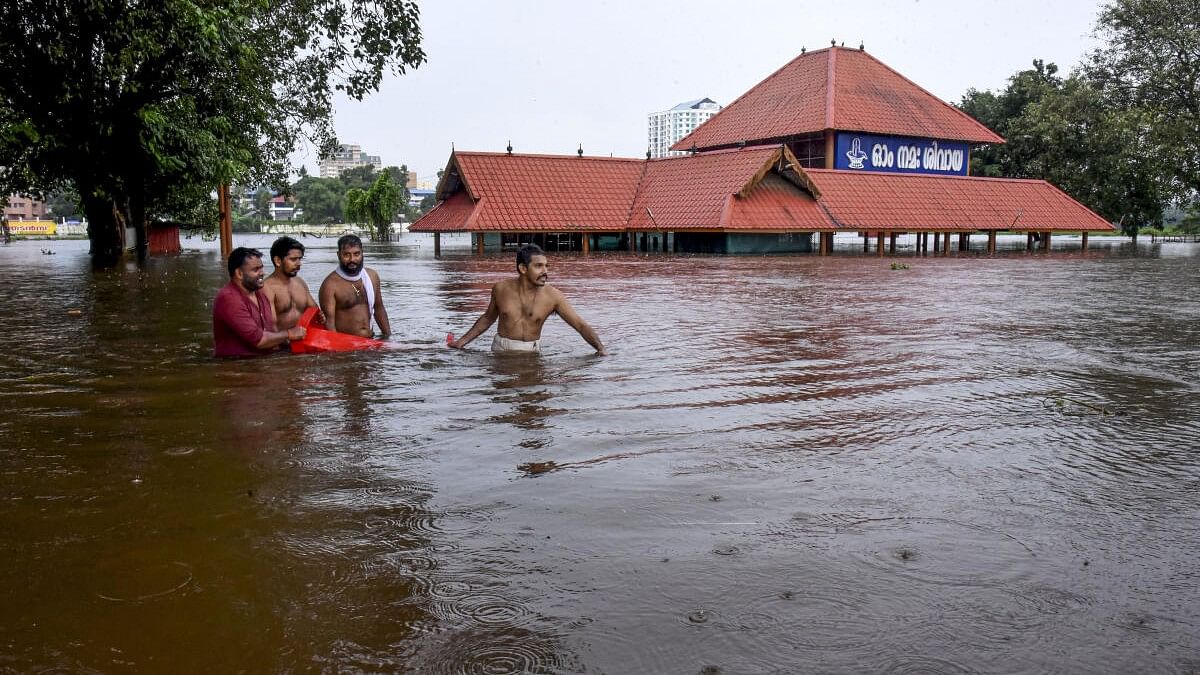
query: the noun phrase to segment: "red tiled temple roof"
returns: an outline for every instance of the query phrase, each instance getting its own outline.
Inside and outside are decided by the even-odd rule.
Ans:
[[[1046,181],[796,168],[795,158],[781,146],[746,148],[651,160],[454,152],[437,192],[444,200],[409,228],[415,232],[596,232],[634,230],[780,232],[891,230],[896,231],[1104,231],[1115,227]]]
[[[826,207],[841,230],[934,230],[1099,231],[1116,229],[1113,225],[1047,182],[1038,180],[803,169],[818,194],[818,201]]]
[[[770,231],[834,229],[810,195],[786,180],[764,180],[783,152],[780,147],[765,147],[650,160],[454,152],[437,191],[444,201],[408,228],[415,232],[484,231],[516,232],[622,231],[628,229],[728,229]]]
[[[466,227],[461,198],[453,208],[454,214],[440,214],[425,222],[440,206],[418,221],[422,229],[415,231],[436,231],[425,227],[439,227],[441,231],[469,229],[473,231],[553,231],[558,232],[624,230],[644,161],[635,159],[466,152],[454,152],[437,192],[442,199],[454,176],[460,177],[474,206],[469,214],[470,228]],[[460,219],[460,227],[447,228],[448,223]],[[447,203],[458,193],[454,191]]]
[[[833,224],[825,218],[813,198],[794,185],[781,178],[766,185],[760,184],[771,164],[780,159],[780,147],[759,147],[653,160],[648,161],[629,219],[628,228],[654,230],[720,229],[757,230],[833,229]]]
[[[736,146],[740,142],[756,145],[829,130],[854,131],[878,134],[964,141],[970,143],[1002,143],[1003,139],[963,112],[942,101],[864,51],[834,47],[802,54],[759,83],[674,145],[672,150],[711,149]]]

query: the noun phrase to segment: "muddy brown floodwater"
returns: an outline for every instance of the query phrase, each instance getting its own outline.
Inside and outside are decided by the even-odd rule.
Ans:
[[[4,316],[0,323],[0,672],[838,673],[1197,673],[1200,660],[1200,245],[1107,243],[1027,253],[861,256],[852,239],[833,257],[552,256],[551,275],[613,352],[601,359],[561,321],[551,318],[540,358],[493,358],[487,335],[464,353],[445,348],[445,334],[465,331],[487,302],[487,286],[512,274],[511,254],[475,259],[460,247],[435,260],[428,240],[408,236],[399,244],[367,246],[367,263],[379,270],[399,349],[388,353],[302,356],[228,362],[211,360],[211,298],[226,278],[213,244],[188,239],[184,255],[93,274],[82,242],[21,242],[0,248]],[[314,288],[335,263],[330,239],[311,239],[302,274]],[[236,243],[269,247],[270,237],[239,237]]]

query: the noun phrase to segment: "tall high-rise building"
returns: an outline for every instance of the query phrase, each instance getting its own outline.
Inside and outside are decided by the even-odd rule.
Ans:
[[[368,165],[372,166],[377,170],[382,169],[381,156],[374,156],[365,154],[358,145],[341,144],[335,152],[328,158],[319,162],[320,174],[322,178],[338,177],[341,172],[355,167]]]
[[[650,113],[648,117],[648,149],[652,158],[681,155],[686,152],[670,151],[671,146],[721,110],[721,106],[708,97],[681,103],[665,111]]]

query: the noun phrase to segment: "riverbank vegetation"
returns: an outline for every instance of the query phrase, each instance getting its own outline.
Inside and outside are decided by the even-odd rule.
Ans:
[[[1163,228],[1165,215],[1172,209],[1184,212],[1177,227],[1188,228],[1200,218],[1197,201],[1200,190],[1200,0],[1113,0],[1101,8],[1095,32],[1102,44],[1071,73],[1062,75],[1056,65],[1035,59],[1031,68],[1014,74],[1002,91],[969,90],[958,107],[1006,138],[1006,144],[987,146],[971,153],[972,175],[1046,179],[1132,235],[1144,228]]]
[[[10,0],[0,4],[0,110],[0,195],[13,192],[41,197],[66,186],[74,187],[88,221],[92,253],[99,260],[118,260],[128,243],[145,252],[147,222],[157,219],[191,222],[212,217],[215,188],[221,183],[287,186],[290,154],[304,141],[327,153],[337,145],[331,121],[334,94],[359,100],[377,90],[385,73],[400,74],[424,62],[417,4],[410,0],[294,0],[210,3],[170,0],[152,3],[84,0]],[[136,242],[125,242],[126,225],[134,229]]]

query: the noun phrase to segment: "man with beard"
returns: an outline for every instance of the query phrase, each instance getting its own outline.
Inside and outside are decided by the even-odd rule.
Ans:
[[[320,308],[324,312],[326,328],[335,331],[369,338],[373,336],[372,319],[377,323],[382,337],[390,336],[390,323],[382,298],[378,274],[373,270],[364,266],[361,240],[352,233],[338,238],[338,267],[326,277],[319,290]]]
[[[275,241],[269,251],[275,270],[265,281],[264,290],[274,309],[275,323],[278,330],[286,330],[296,325],[307,307],[318,307],[317,321],[324,323],[324,317],[304,280],[298,276],[302,264],[305,248],[301,242],[289,236],[282,236]]]
[[[273,307],[262,289],[266,280],[261,251],[239,246],[232,251],[227,264],[230,282],[218,292],[213,305],[214,352],[216,357],[240,357],[264,355],[275,351],[290,340],[302,340],[307,332],[303,327],[295,326],[285,331],[276,330]]]
[[[490,303],[486,311],[460,339],[451,341],[449,346],[461,349],[485,331],[499,318],[500,323],[492,344],[492,352],[539,352],[542,326],[551,313],[556,313],[602,355],[607,353],[597,334],[573,309],[561,291],[548,284],[548,261],[541,248],[533,244],[526,244],[518,250],[516,259],[518,276],[514,279],[502,281],[493,286]]]

